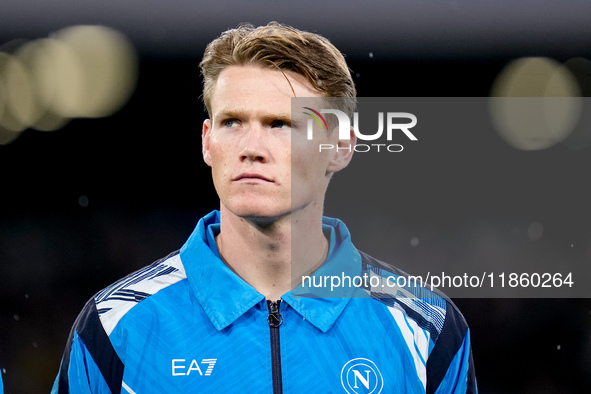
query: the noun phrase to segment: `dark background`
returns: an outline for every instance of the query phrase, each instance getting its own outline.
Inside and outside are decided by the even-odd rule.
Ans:
[[[325,35],[347,56],[360,96],[443,97],[487,97],[497,75],[510,60],[524,56],[548,56],[562,62],[575,57],[591,58],[590,8],[584,1],[499,1],[493,5],[480,1],[328,1],[321,4],[305,1],[289,6],[282,2],[216,2],[213,6],[191,1],[78,2],[67,0],[38,3],[4,0],[0,6],[0,43],[41,38],[63,27],[80,24],[104,24],[125,33],[137,48],[140,62],[137,88],[127,105],[115,115],[100,119],[76,119],[57,132],[25,131],[16,141],[0,148],[0,364],[6,393],[41,393],[50,391],[72,322],[86,301],[99,289],[182,246],[200,217],[218,205],[209,172],[201,157],[200,132],[205,115],[199,97],[201,89],[198,65],[205,45],[222,31],[244,21],[261,24],[276,20]],[[342,217],[349,225],[357,246],[371,253],[388,241],[407,266],[437,259],[456,259],[462,264],[482,258],[504,260],[573,257],[585,263],[591,262],[588,171],[591,160],[590,148],[572,150],[562,145],[535,152],[521,152],[504,144],[498,136],[488,136],[492,143],[483,144],[444,130],[454,147],[422,153],[418,147],[412,151],[412,165],[398,158],[371,179],[399,186],[393,198],[400,208],[394,218],[375,212],[363,216],[383,225],[384,216],[392,220],[390,237],[374,237],[356,218],[363,209],[338,206],[338,199],[329,194],[327,214]],[[471,327],[478,382],[482,393],[575,393],[587,391],[591,383],[591,299],[471,299],[456,299]],[[544,234],[534,242],[527,237],[527,226],[533,222],[544,224]],[[412,236],[421,240],[417,247],[410,246]],[[378,251],[376,257],[392,261]]]

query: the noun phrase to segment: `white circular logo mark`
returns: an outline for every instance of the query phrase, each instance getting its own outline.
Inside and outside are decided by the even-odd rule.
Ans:
[[[380,394],[383,388],[383,381],[382,376],[378,368],[374,362],[368,359],[362,358],[357,358],[351,360],[344,365],[341,371],[341,383],[346,392],[350,394]]]

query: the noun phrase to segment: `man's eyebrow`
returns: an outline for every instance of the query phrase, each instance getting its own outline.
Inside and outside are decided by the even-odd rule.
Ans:
[[[231,110],[222,110],[219,112],[214,114],[214,119],[230,119],[234,118],[239,119],[243,119],[250,116],[251,111]],[[287,124],[291,124],[293,122],[291,114],[276,114],[269,113],[261,115],[263,119],[268,122],[277,121],[281,121]]]
[[[281,114],[280,115],[272,116],[268,117],[270,118],[270,120],[274,121],[276,120],[281,121],[287,124],[291,124],[292,123],[292,119],[291,115],[287,115]]]
[[[214,118],[225,118],[223,119],[230,118],[243,118],[246,111],[225,110],[221,110],[221,111],[214,113]]]

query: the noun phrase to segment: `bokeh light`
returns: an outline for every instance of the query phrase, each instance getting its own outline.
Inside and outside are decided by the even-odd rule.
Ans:
[[[54,36],[71,51],[76,63],[72,62],[71,67],[79,67],[80,73],[80,85],[72,88],[71,96],[78,99],[75,104],[69,103],[69,108],[64,108],[70,117],[101,117],[108,116],[120,108],[129,97],[135,85],[137,65],[132,46],[123,35],[111,29],[101,26],[75,26],[60,31]]]
[[[59,85],[61,86],[59,63],[55,64],[58,57],[60,44],[56,40],[46,39],[40,39],[28,43],[18,50],[16,55],[26,67],[31,76],[35,90],[35,98],[37,105],[37,116],[34,121],[30,125],[31,128],[42,131],[51,131],[59,129],[69,122],[69,118],[59,115],[54,111],[53,105],[60,100],[57,93]],[[75,70],[70,78],[76,80],[76,71]]]
[[[0,119],[0,126],[8,132],[18,133],[27,127],[19,121],[17,114],[25,111],[18,111],[15,113],[14,108],[17,104],[14,100],[11,90],[13,90],[15,86],[18,88],[18,83],[23,81],[12,81],[9,77],[19,76],[20,73],[14,71],[20,67],[16,64],[17,62],[13,56],[0,52],[0,92],[3,110]]]
[[[6,89],[7,101],[7,113],[12,114],[11,121],[6,123],[7,127],[14,131],[21,131],[34,121],[36,114],[34,92],[31,79],[29,74],[17,57],[9,56],[5,64],[4,71],[4,88]]]
[[[577,81],[568,68],[549,58],[534,57],[517,59],[506,66],[496,79],[491,92],[491,103],[490,108],[493,121],[499,134],[507,143],[515,148],[523,150],[538,150],[548,148],[564,140],[573,131],[579,120],[582,108],[581,92]]]
[[[127,102],[134,90],[137,79],[137,58],[133,46],[125,36],[113,29],[102,26],[73,26],[61,30],[46,38],[35,40],[22,45],[12,53],[0,53],[0,144],[6,144],[12,141],[25,129],[31,128],[43,131],[50,131],[60,129],[72,118],[92,118],[109,116],[116,112]]]

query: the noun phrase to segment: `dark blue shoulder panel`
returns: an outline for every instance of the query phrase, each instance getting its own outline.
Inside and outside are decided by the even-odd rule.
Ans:
[[[450,305],[446,312],[446,316],[442,331],[427,361],[427,393],[434,393],[437,389],[445,376],[452,361],[460,349],[464,341],[468,328],[467,324],[459,312],[454,305]]]
[[[435,345],[427,361],[427,393],[435,393],[445,376],[452,361],[462,346],[466,337],[468,326],[464,318],[453,302],[442,292],[435,288],[430,293],[439,300],[432,298],[428,300],[432,302],[445,304],[445,318],[441,332],[437,332],[429,321],[425,320],[422,315],[407,307],[405,303],[397,302],[396,298],[392,299],[392,295],[372,292],[372,296],[390,307],[396,301],[411,318],[415,319],[420,326],[430,331],[431,337],[434,341]],[[370,267],[376,267],[401,276],[409,276],[404,271],[374,258],[360,250],[364,270]],[[470,352],[467,388],[467,393],[476,393],[476,384],[473,359],[471,349]]]
[[[124,366],[112,345],[100,321],[96,306],[94,296],[85,306],[76,320],[71,331],[66,347],[60,372],[59,381],[58,394],[69,394],[68,372],[73,338],[76,331],[86,347],[104,378],[112,393],[120,393],[121,391]]]

